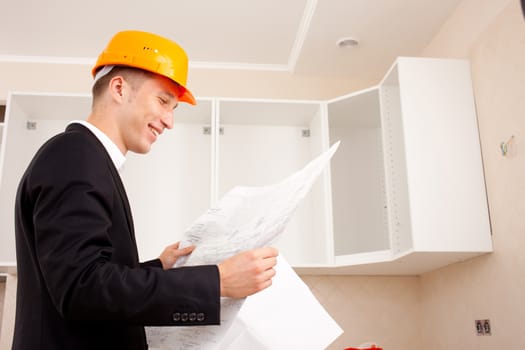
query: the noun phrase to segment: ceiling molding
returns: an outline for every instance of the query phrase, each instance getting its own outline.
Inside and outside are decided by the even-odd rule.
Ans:
[[[201,69],[211,69],[234,70],[243,70],[266,71],[290,71],[289,65],[281,64],[266,64],[244,63],[236,63],[226,62],[222,63],[218,62],[206,62],[198,61],[194,62],[190,61],[189,64],[190,68]]]
[[[0,62],[15,63],[33,63],[56,64],[60,64],[83,65],[92,65],[96,62],[96,58],[82,57],[70,57],[48,56],[31,56],[9,55],[0,55]]]
[[[301,22],[299,26],[295,41],[289,57],[288,64],[288,69],[291,73],[295,70],[295,67],[298,60],[309,30],[312,19],[317,6],[317,0],[307,0],[305,8]]]
[[[44,64],[56,64],[79,65],[92,65],[96,63],[96,58],[82,57],[69,57],[47,56],[30,56],[8,55],[0,55],[0,63],[21,63]],[[289,65],[281,64],[256,64],[246,63],[218,62],[190,61],[189,64],[190,68],[199,69],[212,69],[235,70],[275,71],[290,71]]]

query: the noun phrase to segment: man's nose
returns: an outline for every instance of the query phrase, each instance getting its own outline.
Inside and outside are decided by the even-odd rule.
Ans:
[[[161,120],[166,129],[172,129],[173,125],[174,118],[173,111],[168,111],[163,115]]]

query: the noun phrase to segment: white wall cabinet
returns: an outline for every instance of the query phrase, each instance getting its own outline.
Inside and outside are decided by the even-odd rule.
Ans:
[[[322,175],[298,209],[277,246],[299,273],[370,274],[417,274],[481,254],[492,251],[490,228],[474,102],[468,62],[457,60],[399,58],[379,85],[328,101],[307,101],[209,98],[199,99],[196,107],[182,105],[176,110],[174,129],[162,135],[147,156],[129,154],[122,177],[127,189],[134,215],[138,245],[142,260],[156,257],[166,245],[178,240],[192,221],[232,187],[238,185],[258,186],[277,182],[303,166],[338,140],[342,141],[329,169]],[[47,138],[63,129],[70,120],[85,118],[89,113],[91,98],[87,95],[13,93],[9,96],[0,157],[0,266],[13,266],[15,261],[13,217],[14,197],[19,178],[36,150]]]
[[[468,61],[458,60],[399,58],[378,86],[328,102],[329,133],[331,142],[342,139],[341,149],[332,162],[332,181],[334,237],[335,273],[368,273],[417,274],[493,250],[474,100]]]

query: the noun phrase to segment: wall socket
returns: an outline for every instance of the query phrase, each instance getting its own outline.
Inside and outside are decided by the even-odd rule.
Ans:
[[[490,320],[488,319],[484,319],[482,320],[475,320],[476,334],[476,335],[481,336],[487,335],[490,336],[491,334],[491,329]]]

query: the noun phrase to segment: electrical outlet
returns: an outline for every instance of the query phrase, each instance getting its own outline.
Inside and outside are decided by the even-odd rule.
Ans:
[[[491,328],[490,321],[489,319],[485,319],[483,320],[475,320],[475,325],[476,335],[480,336],[485,335],[490,336],[491,334]]]
[[[483,319],[483,323],[484,335],[491,335],[491,328],[490,321],[489,319],[485,319],[484,321]]]
[[[484,331],[483,324],[482,320],[475,320],[476,331],[476,335],[480,336],[483,335],[484,335]]]

